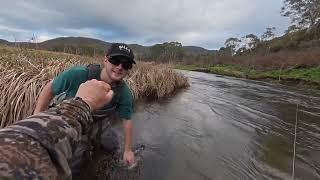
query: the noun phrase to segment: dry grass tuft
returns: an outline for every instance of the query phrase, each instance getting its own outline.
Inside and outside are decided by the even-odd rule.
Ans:
[[[142,64],[137,64],[133,71],[129,75],[126,81],[133,93],[135,99],[150,98],[154,99],[155,98],[159,98],[166,97],[172,94],[176,89],[184,88],[189,86],[188,79],[182,75],[174,71],[169,65],[162,64],[156,65],[144,64],[140,63]]]
[[[0,100],[1,113],[0,120],[1,122],[0,127],[4,127],[11,124],[16,121],[31,115],[34,109],[39,93],[48,81],[64,70],[75,65],[82,65],[101,62],[101,58],[97,59],[67,54],[42,51],[15,49],[17,48],[0,47],[0,90],[2,97]],[[169,96],[177,89],[189,86],[187,78],[177,73],[167,65],[154,65],[138,64],[130,74],[126,80],[134,95],[135,99],[150,98],[159,98]]]

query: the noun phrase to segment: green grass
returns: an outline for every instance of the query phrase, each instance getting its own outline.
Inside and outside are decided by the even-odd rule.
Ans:
[[[203,68],[201,66],[193,65],[189,65],[179,64],[175,64],[174,67],[175,69],[186,70],[192,71],[199,68]]]
[[[279,77],[283,80],[292,80],[303,81],[319,83],[320,85],[320,66],[318,67],[309,68],[289,69],[279,70],[265,71],[257,72],[257,73],[252,75],[250,74],[249,76],[255,77],[259,79],[264,77],[266,78],[279,79]]]
[[[272,70],[264,71],[246,67],[242,66],[230,65],[218,65],[203,67],[205,66],[189,65],[184,65],[178,64],[180,65],[175,65],[175,68],[179,69],[195,71],[200,70],[206,70],[211,73],[224,75],[251,79],[268,80],[273,79],[271,80],[292,81],[301,82],[301,81],[309,83],[316,84],[320,87],[320,66],[316,67],[308,68],[288,69],[278,70]]]
[[[208,71],[211,73],[226,75],[231,76],[242,77],[246,77],[244,72],[247,72],[248,70],[244,68],[239,66],[225,65],[220,65],[208,66],[192,65],[184,65],[178,64],[174,66],[177,69],[187,70],[194,71],[202,71],[200,70]]]

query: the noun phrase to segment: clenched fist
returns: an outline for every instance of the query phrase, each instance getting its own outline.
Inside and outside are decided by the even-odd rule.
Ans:
[[[95,79],[93,79],[81,84],[76,94],[76,97],[80,97],[84,101],[90,106],[90,110],[93,111],[98,109],[102,107],[111,101],[113,96],[113,92],[110,85],[102,81],[99,81]]]

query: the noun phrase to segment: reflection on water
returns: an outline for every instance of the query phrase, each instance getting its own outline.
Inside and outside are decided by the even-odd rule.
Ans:
[[[183,72],[190,78],[191,88],[180,92],[174,97],[158,102],[137,105],[133,120],[135,124],[135,142],[146,144],[140,171],[139,179],[233,179],[291,179],[295,118],[298,111],[297,150],[295,175],[296,179],[320,179],[320,96],[313,93],[281,86],[276,86],[265,83],[230,78],[195,72]]]

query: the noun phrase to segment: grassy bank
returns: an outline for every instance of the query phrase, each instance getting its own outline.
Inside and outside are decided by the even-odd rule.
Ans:
[[[257,80],[268,81],[287,84],[297,84],[301,83],[312,86],[313,88],[320,89],[320,66],[311,68],[292,68],[288,69],[268,70],[257,70],[252,68],[244,67],[236,65],[217,65],[211,66],[189,65],[185,65],[177,64],[174,68],[186,70],[205,72],[224,75],[237,77]]]
[[[45,51],[31,50],[27,50],[0,46],[0,92],[3,96],[0,100],[1,127],[3,127],[32,114],[39,93],[45,85],[47,83],[59,73],[68,68],[75,65],[85,65],[93,63],[102,63],[102,58],[92,58],[62,53],[57,53]],[[145,98],[154,99],[170,96],[178,89],[187,87],[189,84],[187,78],[182,75],[177,73],[168,65],[157,65],[138,63],[129,74],[125,80],[128,84],[136,100]]]

